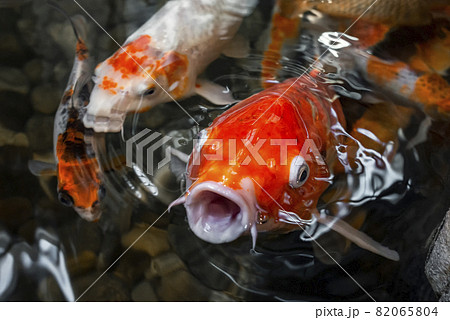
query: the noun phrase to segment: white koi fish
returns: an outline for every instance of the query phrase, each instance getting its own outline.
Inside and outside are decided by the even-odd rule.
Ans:
[[[224,88],[216,84],[200,80],[196,77],[224,51],[235,35],[244,17],[250,14],[256,4],[257,0],[198,0],[194,1],[177,0],[168,2],[141,27],[130,36],[119,50],[106,60],[98,65],[95,71],[95,86],[92,92],[87,113],[84,118],[84,125],[98,132],[116,132],[121,130],[126,114],[132,112],[143,112],[160,103],[186,98],[194,94],[199,94],[215,104],[226,104],[235,101],[229,93],[224,93]]]

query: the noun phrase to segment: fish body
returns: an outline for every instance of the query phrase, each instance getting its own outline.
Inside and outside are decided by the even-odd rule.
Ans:
[[[52,174],[50,168],[54,168],[58,183],[58,198],[62,204],[72,207],[84,219],[90,221],[97,221],[101,215],[100,201],[104,192],[101,183],[101,172],[92,144],[93,131],[84,127],[82,120],[85,113],[93,83],[91,79],[92,75],[92,63],[89,57],[88,50],[83,39],[85,20],[80,15],[71,19],[77,38],[76,53],[72,70],[65,90],[59,106],[55,115],[54,126],[54,154],[56,166],[36,161],[29,163],[30,170],[37,174]]]
[[[382,245],[341,219],[328,216],[316,209],[320,197],[332,182],[335,172],[339,173],[341,161],[348,161],[337,156],[348,137],[342,108],[333,91],[324,83],[319,82],[318,73],[314,71],[310,74],[284,81],[260,92],[242,101],[215,119],[211,126],[201,132],[187,164],[187,190],[185,196],[174,201],[171,206],[184,204],[190,229],[200,238],[211,243],[223,243],[230,242],[247,233],[251,234],[255,247],[257,232],[276,231],[287,232],[316,222],[324,224],[361,247],[392,260],[399,260],[399,253]]]
[[[450,119],[450,85],[442,76],[435,72],[423,72],[413,69],[407,64],[401,61],[388,61],[380,59],[374,56],[359,52],[355,59],[357,68],[369,82],[401,103],[412,104],[417,106],[427,114],[434,118]]]
[[[191,182],[186,197],[176,203],[184,202],[190,226],[196,235],[204,240],[215,243],[232,241],[244,233],[268,230],[298,228],[301,221],[310,221],[315,213],[318,199],[329,184],[332,173],[325,160],[337,143],[338,133],[345,124],[339,100],[333,101],[333,93],[324,85],[305,75],[298,79],[291,79],[263,91],[239,103],[215,119],[211,126],[204,131],[194,148],[188,167],[188,177]]]
[[[98,132],[113,132],[120,131],[126,114],[130,112],[143,112],[160,103],[186,98],[197,92],[203,95],[212,102],[220,104],[221,97],[207,96],[207,90],[202,90],[202,85],[197,81],[197,77],[209,63],[216,59],[230,42],[237,31],[243,18],[248,15],[256,4],[256,0],[219,0],[211,1],[203,0],[195,1],[180,0],[168,2],[141,27],[128,37],[121,49],[96,67],[95,74],[96,84],[93,90],[84,123],[87,127],[91,127]]]
[[[58,189],[58,198],[63,204],[72,206],[81,217],[89,221],[94,221],[99,219],[101,215],[100,202],[103,192],[100,175],[100,167],[91,144],[93,131],[84,126],[82,120],[86,112],[86,107],[89,101],[89,95],[92,88],[92,66],[85,43],[79,34],[77,41],[76,54],[72,71],[64,94],[55,116],[54,127],[54,144],[57,167]]]

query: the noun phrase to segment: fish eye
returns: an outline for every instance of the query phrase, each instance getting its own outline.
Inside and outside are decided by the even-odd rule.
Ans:
[[[64,191],[60,191],[58,194],[58,199],[62,205],[69,207],[73,205],[73,199],[68,193]]]
[[[143,92],[143,95],[146,96],[154,94],[155,90],[155,87],[150,87],[152,88],[149,88]]]
[[[100,186],[98,192],[98,199],[102,200],[105,196],[106,195],[106,191],[104,187],[105,186]]]
[[[309,176],[309,172],[310,170],[308,165],[303,157],[299,155],[295,157],[292,161],[290,169],[289,181],[289,185],[293,188],[298,188],[302,186],[307,180]]]

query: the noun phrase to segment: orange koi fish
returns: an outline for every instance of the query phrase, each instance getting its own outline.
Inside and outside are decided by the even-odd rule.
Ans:
[[[317,221],[326,224],[360,246],[393,260],[400,259],[396,252],[385,247],[343,221],[320,214],[316,208],[319,198],[332,181],[336,150],[345,128],[345,121],[339,101],[335,99],[334,93],[326,86],[317,82],[307,74],[297,79],[290,79],[252,96],[234,106],[215,119],[211,126],[204,130],[196,143],[187,168],[188,186],[186,196],[175,201],[170,206],[184,204],[190,228],[199,238],[212,243],[221,243],[233,241],[245,233],[251,233],[255,246],[257,232],[277,230],[289,231]]]
[[[54,151],[56,166],[38,161],[30,161],[29,166],[31,171],[36,174],[56,174],[58,182],[58,199],[64,205],[73,207],[82,218],[88,221],[97,221],[101,215],[100,201],[104,194],[104,190],[101,183],[101,177],[99,164],[95,156],[91,142],[93,131],[84,127],[82,120],[86,110],[92,85],[90,78],[92,74],[92,66],[88,54],[88,50],[80,33],[84,30],[85,20],[80,16],[71,20],[77,39],[75,60],[67,86],[55,116],[54,127]]]
[[[196,93],[216,104],[227,104],[235,101],[225,89],[216,84],[197,79],[198,75],[223,51],[233,38],[238,29],[243,18],[249,14],[256,4],[256,0],[235,0],[193,1],[182,0],[178,1],[169,1],[141,27],[131,35],[117,52],[96,67],[95,74],[95,84],[84,120],[84,125],[98,132],[116,132],[121,130],[127,112],[143,112],[160,103],[186,98]]]

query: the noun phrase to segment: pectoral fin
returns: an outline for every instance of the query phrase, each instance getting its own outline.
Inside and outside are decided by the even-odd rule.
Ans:
[[[213,103],[217,105],[224,105],[233,103],[239,100],[234,99],[232,94],[230,90],[221,86],[217,84],[204,79],[197,79],[195,87],[195,93],[203,97]]]
[[[186,172],[186,167],[189,160],[189,155],[186,154],[176,149],[172,148],[169,147],[171,156],[170,167],[171,172],[177,177],[177,180],[181,180],[184,176]]]
[[[399,261],[399,255],[397,252],[386,247],[374,240],[366,234],[354,228],[346,222],[340,219],[321,215],[317,213],[316,215],[317,221],[328,226],[331,229],[342,235],[360,247],[367,250],[391,260],[395,261]]]
[[[250,50],[250,46],[248,40],[242,35],[241,34],[237,34],[233,39],[226,47],[222,52],[225,56],[233,58],[246,58],[248,55]]]
[[[31,173],[36,176],[56,176],[56,164],[50,163],[45,162],[37,160],[30,160],[28,163],[28,167]]]

